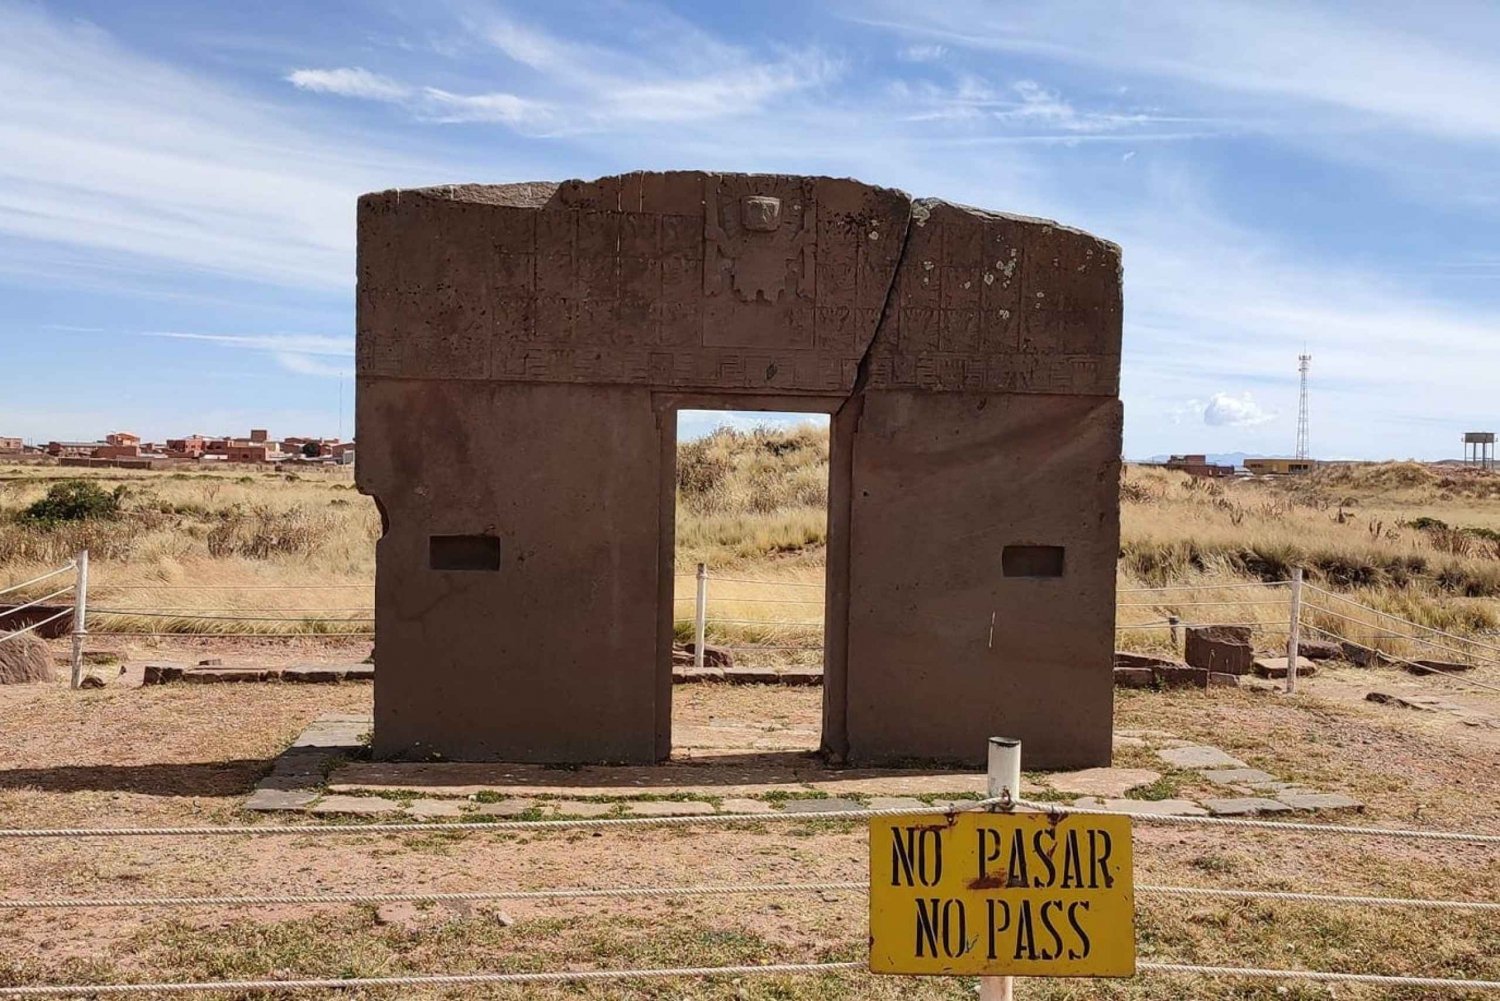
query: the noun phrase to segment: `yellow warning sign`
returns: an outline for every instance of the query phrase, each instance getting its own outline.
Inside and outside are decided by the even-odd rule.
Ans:
[[[1135,974],[1135,950],[1132,847],[1129,817],[966,812],[950,815],[928,813],[876,818],[870,821],[870,969],[876,973],[1077,977],[1125,977]]]

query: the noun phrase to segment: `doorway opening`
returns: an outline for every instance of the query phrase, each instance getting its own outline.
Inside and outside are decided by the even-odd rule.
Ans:
[[[686,400],[667,415],[675,432],[672,491],[671,670],[679,683],[672,685],[671,754],[677,760],[755,756],[756,760],[809,757],[825,749],[826,690],[823,679],[828,644],[830,496],[833,462],[829,408],[818,402],[806,410],[763,409],[743,410]],[[771,405],[783,407],[800,401],[778,400]]]

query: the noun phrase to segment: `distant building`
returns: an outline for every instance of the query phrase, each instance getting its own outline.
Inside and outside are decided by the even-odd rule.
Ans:
[[[227,461],[242,463],[264,463],[269,461],[271,453],[268,445],[264,443],[233,442],[226,445],[225,456]]]
[[[1316,464],[1315,460],[1307,459],[1285,458],[1246,458],[1243,465],[1250,473],[1258,475],[1285,475],[1304,474],[1312,471]]]
[[[251,443],[259,444],[268,443],[269,438],[267,429],[251,429],[249,439]]]
[[[19,453],[24,450],[24,443],[22,438],[16,437],[0,436],[0,454],[8,454]]]
[[[126,432],[116,432],[106,436],[105,442],[107,446],[120,448],[133,446],[139,447],[141,443],[140,437],[134,433]]]
[[[1163,464],[1166,468],[1185,472],[1194,477],[1214,478],[1233,477],[1236,473],[1236,468],[1232,465],[1216,464],[1208,462],[1206,454],[1188,454],[1184,455],[1173,455]]]
[[[45,449],[48,454],[55,457],[91,457],[96,449],[104,445],[104,442],[96,441],[49,441]]]
[[[178,439],[167,439],[165,449],[169,457],[195,459],[200,458],[204,453],[208,444],[207,439],[199,435],[193,435]]]

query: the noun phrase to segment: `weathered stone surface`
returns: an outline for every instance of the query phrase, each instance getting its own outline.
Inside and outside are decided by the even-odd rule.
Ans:
[[[1085,797],[1076,801],[1074,805],[1081,809],[1099,809],[1120,813],[1145,816],[1201,816],[1209,814],[1207,810],[1188,800],[1183,799],[1141,800],[1122,798],[1101,799],[1096,797]]]
[[[862,804],[854,800],[835,797],[822,798],[790,799],[783,804],[783,811],[790,813],[808,813],[859,810],[863,808]]]
[[[1402,665],[1408,672],[1421,674],[1430,673],[1459,673],[1474,670],[1474,665],[1468,663],[1430,659],[1414,659]]]
[[[144,665],[143,674],[143,685],[158,685],[180,680],[187,669],[187,665],[174,662],[151,662]]]
[[[293,811],[300,812],[305,810],[321,795],[317,790],[305,789],[281,789],[267,788],[263,785],[256,788],[244,802],[241,809],[260,812]]]
[[[1299,655],[1315,661],[1340,659],[1344,657],[1344,651],[1340,644],[1329,640],[1325,640],[1301,638],[1298,645]]]
[[[414,801],[405,811],[415,819],[460,818],[464,812],[462,801],[450,800],[422,799]]]
[[[1315,792],[1301,792],[1286,790],[1277,793],[1277,799],[1293,810],[1304,811],[1363,811],[1364,805],[1358,801],[1341,793]]]
[[[650,800],[645,801],[632,801],[627,804],[627,813],[637,816],[680,816],[713,814],[717,812],[711,803],[697,801]]]
[[[1157,683],[1166,688],[1208,688],[1209,670],[1195,667],[1161,667],[1154,669]]]
[[[1344,660],[1357,666],[1366,667],[1374,665],[1380,659],[1376,650],[1348,641],[1340,641],[1340,648]]]
[[[1099,767],[1072,772],[1054,773],[1047,776],[1047,785],[1060,792],[1101,797],[1121,797],[1131,789],[1150,784],[1161,778],[1161,773],[1147,769],[1116,767]]]
[[[1113,673],[1115,687],[1134,688],[1151,688],[1155,683],[1155,674],[1151,667],[1115,667]]]
[[[774,812],[774,807],[766,801],[741,797],[723,799],[720,804],[722,812],[734,814],[757,814]]]
[[[1286,677],[1288,673],[1288,657],[1270,657],[1256,658],[1254,662],[1254,671],[1260,677],[1277,679]],[[1298,656],[1297,669],[1299,676],[1310,676],[1317,674],[1317,666],[1312,662],[1304,657]]]
[[[1250,786],[1268,786],[1278,783],[1278,778],[1261,770],[1252,768],[1225,768],[1223,769],[1206,769],[1201,772],[1203,777],[1214,784],[1229,786],[1239,785]]]
[[[735,666],[735,659],[733,651],[727,647],[705,643],[703,660],[705,667],[726,668],[731,668]],[[695,662],[696,654],[696,644],[691,642],[684,645],[684,649]]]
[[[1178,660],[1155,655],[1137,653],[1115,650],[1113,659],[1116,670],[1128,668],[1181,667],[1187,666]]]
[[[460,185],[370,194],[359,200],[357,327],[361,490],[380,498],[386,529],[378,547],[377,607],[381,668],[376,694],[375,757],[650,763],[670,754],[672,631],[669,543],[676,406],[796,403],[834,413],[833,451],[852,458],[833,473],[829,534],[829,626],[823,744],[836,759],[866,764],[922,759],[982,763],[986,738],[997,730],[1023,739],[1032,767],[1105,765],[1110,756],[1112,593],[1118,550],[1120,270],[1118,247],[1059,225],[926,200],[844,179],[674,172],[488,187]],[[941,622],[990,620],[1027,625],[993,631],[941,629]],[[976,538],[974,524],[1003,526]]]
[[[1212,814],[1218,816],[1239,816],[1266,813],[1288,812],[1291,808],[1277,800],[1261,797],[1241,797],[1239,798],[1205,798],[1202,805]]]
[[[685,668],[673,668],[673,684],[681,684],[705,682],[722,682],[726,680],[724,670],[719,668],[707,668],[699,669],[689,667]]]
[[[309,813],[323,815],[385,815],[399,812],[402,808],[398,803],[377,797],[367,797],[343,795],[330,795],[324,797],[310,807]]]
[[[611,802],[595,802],[562,800],[543,805],[554,807],[558,814],[588,818],[605,816],[614,814],[618,812],[618,804]]]
[[[260,682],[278,679],[280,672],[276,670],[244,667],[227,667],[225,668],[195,668],[184,671],[179,680],[187,683],[200,684]]]
[[[1241,687],[1241,675],[1213,672],[1209,672],[1207,679],[1207,687]]]
[[[889,809],[895,809],[917,811],[922,811],[930,808],[922,800],[912,797],[884,797],[872,797],[868,804],[870,808],[882,810]]]
[[[1169,764],[1180,768],[1195,769],[1222,768],[1242,768],[1249,767],[1243,762],[1214,747],[1199,745],[1163,749],[1157,752],[1159,758]]]
[[[1241,675],[1251,673],[1254,657],[1250,626],[1226,625],[1187,626],[1185,633],[1185,659],[1190,666],[1213,672]]]
[[[478,816],[495,817],[517,817],[533,809],[538,805],[536,800],[532,799],[517,798],[496,802],[479,803],[472,812]]]

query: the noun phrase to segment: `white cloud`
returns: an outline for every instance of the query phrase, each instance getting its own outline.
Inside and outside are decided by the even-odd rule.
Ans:
[[[1417,24],[1379,23],[1382,12],[1390,19],[1402,15],[1399,4],[1384,13],[1372,5],[1359,5],[1357,17],[1329,12],[1304,3],[1234,0],[1195,4],[1130,4],[1122,0],[1095,0],[1023,5],[998,5],[976,0],[959,0],[932,7],[889,0],[879,5],[861,5],[857,16],[929,43],[1037,56],[1191,83],[1227,92],[1304,101],[1389,120],[1415,132],[1500,139],[1500,68],[1483,50],[1484,31],[1470,32],[1472,53],[1454,36],[1439,43],[1412,30]],[[1477,5],[1469,11],[1475,21],[1485,14]]]
[[[352,364],[339,365],[331,364],[309,355],[281,351],[273,353],[277,363],[288,371],[298,374],[324,377],[350,379],[354,377],[355,371]]]
[[[1264,411],[1255,401],[1247,390],[1237,397],[1223,392],[1217,392],[1204,404],[1200,405],[1202,419],[1204,424],[1212,426],[1246,427],[1265,423],[1274,419],[1275,415]]]
[[[289,74],[285,79],[299,89],[342,96],[382,101],[399,101],[410,95],[410,88],[398,82],[357,67],[328,69],[299,69]]]
[[[421,115],[434,121],[446,123],[473,122],[498,122],[513,126],[543,122],[551,118],[551,111],[543,105],[508,93],[492,93],[465,95],[451,93],[440,89],[428,87],[422,90],[427,108]]]
[[[340,289],[351,286],[355,199],[361,192],[437,177],[414,161],[328,128],[299,127],[291,115],[119,47],[107,34],[81,21],[53,19],[35,7],[0,3],[0,200],[0,272],[84,282],[89,275],[112,281],[122,270],[196,271],[297,287]]]
[[[898,52],[898,58],[903,61],[917,63],[925,63],[936,62],[942,59],[949,51],[946,46],[939,44],[914,44],[905,47]]]
[[[236,335],[165,331],[145,331],[141,336],[208,342],[230,347],[302,355],[330,355],[353,356],[355,343],[350,338],[323,335],[291,334]]]

